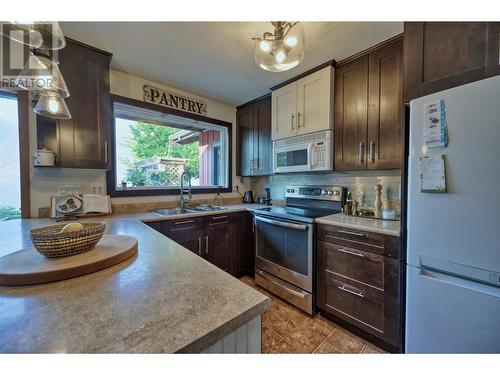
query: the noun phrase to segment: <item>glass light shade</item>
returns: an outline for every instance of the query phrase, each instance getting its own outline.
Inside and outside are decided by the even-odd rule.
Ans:
[[[277,22],[266,22],[261,25],[257,31],[255,37],[255,61],[258,66],[265,70],[273,72],[281,72],[291,69],[300,64],[304,57],[304,51],[305,41],[304,30],[302,24],[295,21],[289,21],[288,24],[294,25],[290,28],[285,26],[280,38],[280,31],[276,27]],[[283,24],[286,22],[279,22]]]
[[[58,119],[71,119],[71,114],[64,100],[57,92],[51,91],[41,92],[38,101],[33,111],[41,116]]]
[[[17,83],[19,87],[31,91],[43,91],[48,90],[58,92],[62,98],[68,98],[70,93],[59,69],[58,63],[44,56],[34,54],[30,51],[30,55],[23,69],[17,78]]]
[[[11,26],[6,30],[14,30],[16,29],[24,31],[25,33],[14,33],[6,32],[4,35],[17,42],[25,44],[32,48],[52,50],[58,50],[63,48],[67,45],[63,34],[58,22],[10,22]],[[28,33],[27,39],[25,34],[26,34]]]

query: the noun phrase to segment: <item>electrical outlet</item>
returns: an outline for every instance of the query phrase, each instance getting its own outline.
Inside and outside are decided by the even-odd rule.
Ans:
[[[62,195],[80,195],[81,193],[81,185],[60,185],[58,188],[59,194]]]
[[[91,185],[91,194],[105,195],[105,189],[103,185]]]

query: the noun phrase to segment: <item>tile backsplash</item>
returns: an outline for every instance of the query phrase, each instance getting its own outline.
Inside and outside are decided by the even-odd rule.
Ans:
[[[279,174],[268,176],[261,176],[252,178],[252,188],[255,197],[265,196],[265,187],[271,188],[271,198],[277,203],[285,200],[285,190],[287,185],[329,185],[342,186],[350,190],[353,198],[366,207],[373,207],[375,199],[375,186],[378,182],[383,186],[382,195],[382,201],[389,199],[393,201],[394,207],[399,210],[401,198],[401,170],[391,170],[387,171],[345,172],[334,172],[325,174],[319,173],[301,173]]]

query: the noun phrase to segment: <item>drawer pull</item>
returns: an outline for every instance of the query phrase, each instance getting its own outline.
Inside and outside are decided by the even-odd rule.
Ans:
[[[367,236],[364,233],[351,231],[342,229],[340,229],[336,230],[340,233],[351,235],[357,236],[360,237],[364,238]]]
[[[344,248],[337,248],[336,250],[340,252],[356,256],[363,258],[367,257],[363,254],[356,252],[348,250]]]
[[[365,297],[363,293],[354,291],[347,288],[344,287],[346,286],[340,286],[337,288],[343,291],[354,295],[359,297],[363,298]]]
[[[174,222],[173,225],[179,225],[191,223],[195,223],[194,222],[193,220],[185,220],[187,221],[182,221]]]

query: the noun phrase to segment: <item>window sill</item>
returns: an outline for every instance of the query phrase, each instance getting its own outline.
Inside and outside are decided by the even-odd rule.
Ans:
[[[145,196],[172,195],[180,195],[180,188],[164,189],[136,189],[130,188],[125,190],[120,189],[109,191],[108,194],[112,197],[122,197]],[[219,188],[217,187],[202,187],[200,188],[192,188],[192,194],[207,194],[220,192],[221,193],[227,193],[232,192],[232,187]]]

